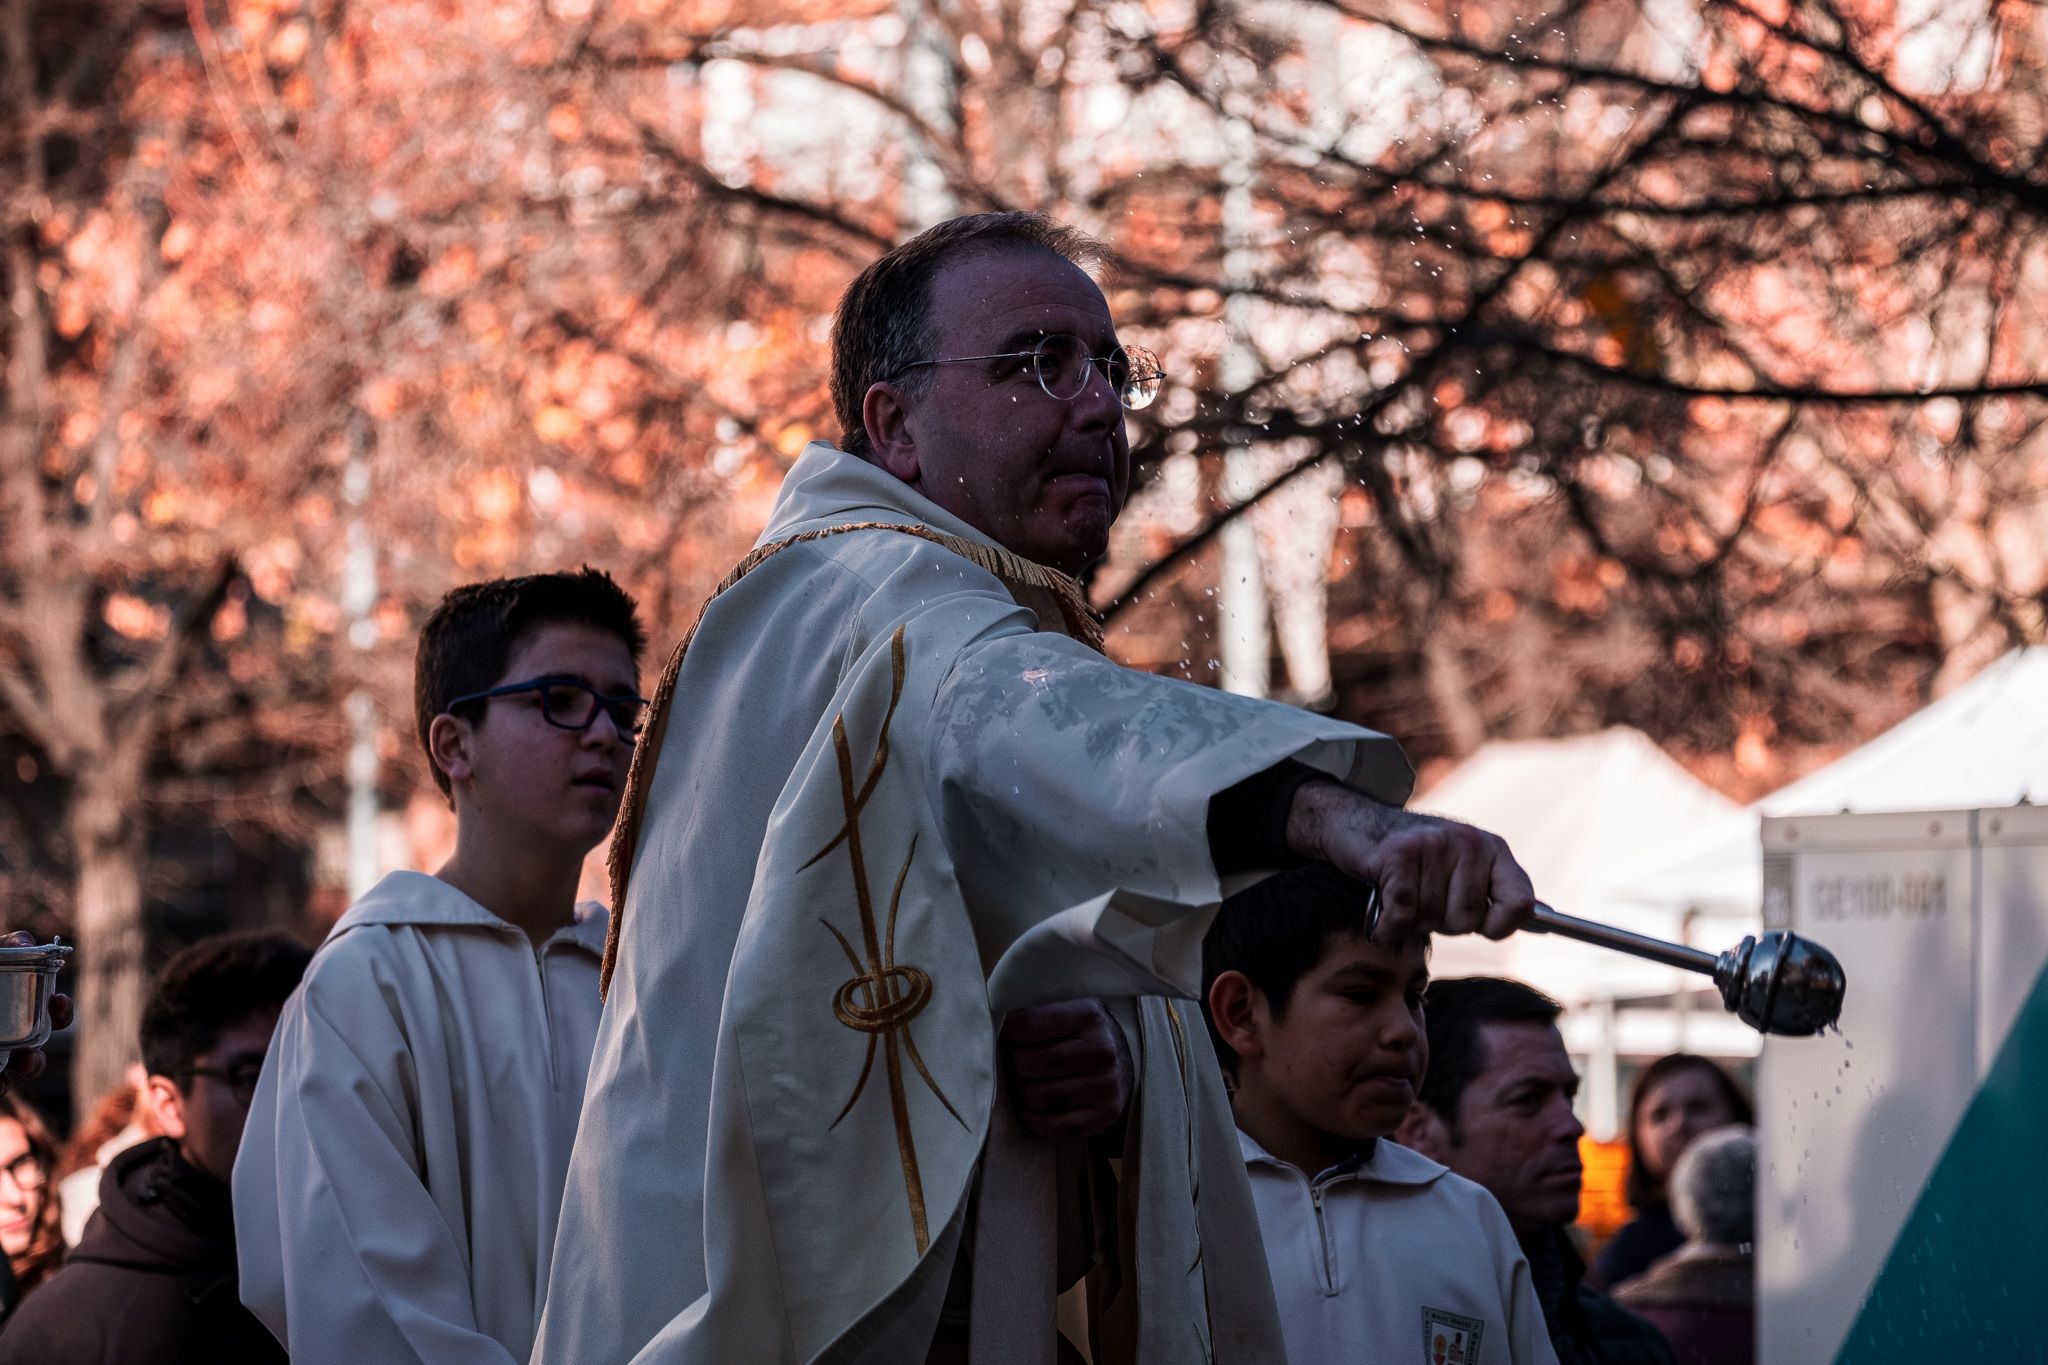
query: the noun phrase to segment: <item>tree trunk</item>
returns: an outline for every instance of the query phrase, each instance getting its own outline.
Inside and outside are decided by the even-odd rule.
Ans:
[[[88,1115],[101,1096],[124,1081],[128,1066],[139,1057],[138,1033],[146,989],[142,872],[144,842],[133,795],[87,779],[75,793],[70,822],[76,866],[74,919],[78,935],[78,1040],[73,1073],[73,1110],[76,1120]]]
[[[1437,622],[1451,610],[1441,588],[1434,587],[1422,576],[1430,566],[1411,555],[1407,566],[1415,575],[1403,592],[1410,618],[1421,635],[1420,648],[1423,682],[1433,704],[1451,757],[1461,761],[1488,740],[1487,720],[1473,692],[1470,676],[1456,649]]]
[[[1452,756],[1462,760],[1486,742],[1487,733],[1485,718],[1473,696],[1469,676],[1455,649],[1440,631],[1430,631],[1423,643],[1424,671],[1430,695],[1435,704]]]

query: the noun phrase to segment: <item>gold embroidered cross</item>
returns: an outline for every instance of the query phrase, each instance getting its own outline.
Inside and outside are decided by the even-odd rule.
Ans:
[[[844,716],[835,717],[833,730],[846,822],[832,840],[803,866],[809,868],[845,841],[854,881],[864,958],[834,925],[820,920],[843,950],[855,975],[837,988],[833,998],[834,1015],[844,1025],[866,1035],[866,1054],[854,1089],[831,1126],[835,1128],[859,1100],[872,1073],[878,1040],[881,1046],[917,1252],[922,1256],[929,1243],[927,1216],[902,1070],[902,1058],[906,1054],[921,1079],[964,1130],[967,1126],[920,1057],[909,1026],[932,998],[933,985],[928,972],[894,961],[895,929],[900,900],[916,849],[914,835],[890,896],[885,927],[878,930],[859,827],[859,816],[876,789],[889,758],[889,731],[905,681],[904,629],[899,626],[891,641],[892,689],[873,761],[857,791]]]

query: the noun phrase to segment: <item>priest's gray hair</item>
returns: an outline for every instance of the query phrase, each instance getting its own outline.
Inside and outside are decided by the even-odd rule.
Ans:
[[[1087,234],[1041,213],[1014,211],[962,216],[937,224],[891,250],[861,272],[842,295],[832,335],[831,393],[841,432],[841,449],[865,458],[872,454],[861,411],[871,385],[893,379],[914,397],[927,391],[934,378],[930,368],[904,373],[905,367],[934,358],[938,329],[931,315],[932,282],[946,265],[975,254],[1006,250],[1044,251],[1086,270],[1103,262],[1107,251]]]
[[[1701,1136],[1690,1145],[1675,1164],[1668,1183],[1674,1220],[1691,1242],[1736,1246],[1754,1242],[1756,1141],[1752,1128],[1732,1125]]]

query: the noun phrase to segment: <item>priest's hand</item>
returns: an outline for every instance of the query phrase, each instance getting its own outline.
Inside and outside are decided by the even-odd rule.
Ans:
[[[1080,1140],[1100,1136],[1120,1120],[1131,1098],[1133,1067],[1124,1034],[1101,1000],[1082,999],[1010,1011],[998,1038],[1006,1083],[1025,1129],[1048,1141]]]
[[[8,1058],[4,1072],[0,1072],[0,1096],[8,1093],[10,1081],[35,1079],[46,1069],[47,1060],[42,1049],[15,1049]],[[53,1030],[69,1027],[73,1017],[72,1001],[68,995],[56,994],[50,998],[48,1008]],[[0,947],[35,947],[34,935],[26,931],[15,931],[0,936]]]
[[[1288,843],[1297,855],[1327,863],[1378,888],[1382,907],[1372,937],[1380,944],[1397,943],[1414,932],[1479,933],[1491,939],[1503,939],[1529,921],[1535,905],[1532,882],[1500,837],[1475,827],[1390,806],[1329,780],[1314,780],[1297,787],[1289,810]]]

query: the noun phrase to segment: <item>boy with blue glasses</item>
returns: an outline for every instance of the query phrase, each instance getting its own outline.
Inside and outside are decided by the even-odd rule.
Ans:
[[[422,1359],[442,1365],[524,1365],[541,1311],[566,1170],[597,1030],[605,911],[574,900],[586,855],[611,829],[639,730],[638,662],[646,642],[631,599],[606,574],[589,569],[474,584],[448,594],[421,630],[414,683],[418,736],[458,822],[455,854],[433,875],[393,872],[338,921],[284,1012],[253,1103],[233,1185],[244,1300],[303,1364]]]

